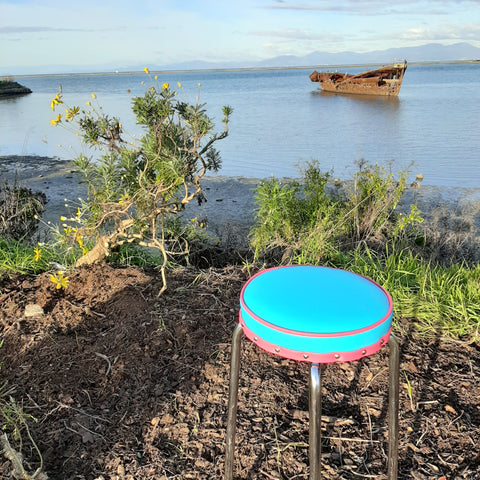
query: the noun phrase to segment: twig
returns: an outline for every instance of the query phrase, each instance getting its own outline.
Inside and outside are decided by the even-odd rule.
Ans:
[[[260,470],[260,474],[261,473],[267,477],[268,478],[272,480],[279,480],[279,477],[275,476],[273,476],[269,474],[263,470]]]
[[[84,411],[57,401],[59,407],[56,408],[61,408],[61,407],[69,409],[77,412],[94,419],[109,423],[111,423],[112,422],[108,420],[101,417],[89,414]]]
[[[345,442],[349,442],[368,443],[380,443],[380,441],[378,440],[370,440],[372,439],[367,440],[358,438],[354,438],[334,437],[329,437],[323,436],[321,437],[326,439],[333,440],[337,440]]]
[[[109,376],[108,375],[111,369],[111,363],[108,357],[105,355],[101,353],[97,352],[95,352],[95,356],[96,355],[101,358],[105,360],[108,364],[108,367],[105,376]]]
[[[378,475],[374,475],[362,474],[356,472],[352,470],[350,470],[350,474],[351,473],[357,476],[364,478],[378,478]]]

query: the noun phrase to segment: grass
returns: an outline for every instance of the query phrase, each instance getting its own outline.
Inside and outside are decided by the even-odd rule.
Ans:
[[[21,274],[38,274],[56,268],[55,265],[60,265],[67,267],[75,262],[76,257],[73,251],[52,245],[38,245],[34,247],[24,243],[22,240],[7,240],[0,238],[0,275],[20,273]]]
[[[38,264],[34,259],[34,248],[26,245],[22,241],[8,240],[4,240],[0,239],[0,273],[16,273],[27,274],[25,273],[35,274],[45,270],[45,266],[43,264]]]
[[[480,329],[480,265],[457,264],[446,266],[430,262],[408,251],[391,252],[387,255],[381,257],[368,250],[362,253],[357,251],[344,267],[354,272],[370,278],[385,288],[392,296],[396,319],[404,318],[409,319],[414,323],[418,332],[424,335],[446,335],[452,337],[461,337],[466,336],[478,338]]]

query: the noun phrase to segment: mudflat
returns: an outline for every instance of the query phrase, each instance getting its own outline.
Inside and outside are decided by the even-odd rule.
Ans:
[[[193,202],[187,206],[186,215],[190,218],[197,217],[199,221],[207,225],[207,231],[221,240],[227,239],[236,243],[245,243],[248,233],[255,220],[255,189],[263,179],[240,177],[217,176],[205,177],[202,182],[207,201],[200,206]],[[14,181],[35,191],[43,192],[48,197],[43,220],[47,222],[58,223],[61,216],[68,216],[68,210],[65,204],[75,207],[78,198],[86,198],[86,186],[75,173],[73,163],[56,158],[36,156],[2,156],[0,160],[0,181]],[[415,183],[407,188],[397,209],[399,213],[408,213],[411,204],[417,205],[426,221],[449,233],[468,235],[470,243],[480,244],[480,189],[429,186]],[[291,179],[281,179],[286,182]]]

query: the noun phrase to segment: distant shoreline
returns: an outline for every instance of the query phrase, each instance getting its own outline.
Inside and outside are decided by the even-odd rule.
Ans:
[[[308,66],[265,67],[245,67],[200,69],[180,70],[151,70],[149,74],[173,74],[196,73],[240,72],[294,70],[306,70],[318,68],[324,69],[357,68],[384,65],[385,63],[380,62],[378,63],[354,64],[316,64]],[[52,77],[56,78],[69,77],[92,76],[140,75],[146,73],[143,71],[128,71],[124,72],[116,71],[108,71],[106,72],[61,73],[30,74],[26,75],[11,75],[15,78],[21,79],[26,78],[31,78]],[[408,66],[417,65],[444,65],[467,64],[480,64],[480,60],[456,60],[452,61],[436,61],[414,62],[409,62]]]

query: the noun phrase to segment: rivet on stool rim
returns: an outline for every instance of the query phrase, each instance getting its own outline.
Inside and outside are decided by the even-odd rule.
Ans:
[[[339,359],[340,357],[340,356],[338,353],[334,355],[334,358]]]
[[[278,348],[279,347],[275,348],[275,352],[277,352],[277,353],[281,350]]]
[[[362,352],[362,355],[365,355],[367,353],[366,350],[362,350],[361,354]]]

